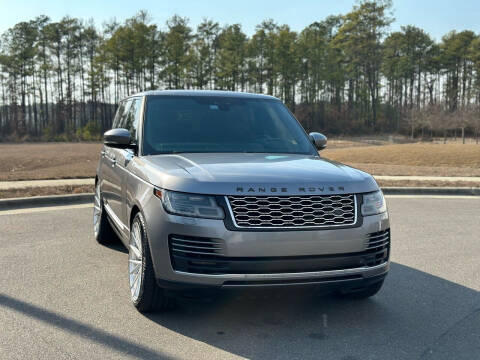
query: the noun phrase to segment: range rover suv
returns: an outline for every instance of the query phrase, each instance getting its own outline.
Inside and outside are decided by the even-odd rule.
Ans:
[[[263,287],[314,285],[325,287],[341,295],[354,298],[366,298],[379,292],[389,268],[390,234],[389,218],[383,195],[372,175],[320,157],[318,152],[326,147],[326,137],[318,133],[307,134],[283,103],[271,96],[219,91],[149,91],[129,97],[120,103],[111,130],[106,132],[96,177],[94,215],[94,233],[97,241],[104,244],[118,237],[128,249],[128,272],[132,303],[141,311],[167,308],[172,291],[180,289]]]

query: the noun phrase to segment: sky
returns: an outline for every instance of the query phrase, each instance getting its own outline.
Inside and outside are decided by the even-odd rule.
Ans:
[[[200,0],[85,0],[0,0],[0,34],[18,22],[30,20],[41,14],[49,16],[54,21],[58,21],[65,15],[86,19],[93,19],[98,27],[104,22],[115,18],[120,22],[132,16],[142,9],[146,10],[151,14],[153,22],[165,27],[165,21],[174,14],[190,18],[190,25],[194,27],[205,18],[213,19],[223,25],[237,23],[242,24],[243,31],[248,35],[254,34],[255,26],[264,19],[271,18],[280,24],[288,24],[294,31],[300,31],[312,22],[321,20],[330,15],[344,14],[351,10],[356,1],[350,0]],[[392,31],[399,30],[401,26],[410,24],[422,28],[436,40],[440,40],[443,35],[454,29],[458,31],[468,29],[480,34],[480,0],[393,0],[393,15],[396,19],[391,27]]]

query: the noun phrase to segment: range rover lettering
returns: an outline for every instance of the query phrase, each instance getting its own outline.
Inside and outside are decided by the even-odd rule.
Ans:
[[[319,133],[307,134],[285,105],[278,99],[270,96],[220,91],[150,91],[131,96],[120,102],[111,130],[106,131],[95,183],[94,234],[100,244],[119,238],[128,249],[128,274],[132,303],[142,312],[166,308],[175,290],[296,286],[319,286],[346,297],[357,298],[369,297],[379,292],[389,268],[390,234],[389,218],[383,195],[373,177],[359,170],[323,158],[318,154],[327,144],[327,138]]]

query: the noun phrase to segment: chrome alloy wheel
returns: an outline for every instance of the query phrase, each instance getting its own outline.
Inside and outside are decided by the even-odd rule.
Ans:
[[[100,230],[101,219],[102,211],[100,190],[100,186],[98,183],[96,186],[95,192],[94,203],[93,218],[94,232],[95,236],[97,236]]]
[[[131,232],[130,236],[129,253],[129,279],[131,294],[132,301],[136,302],[139,296],[142,283],[142,267],[143,269],[142,242],[140,224],[136,221],[134,221]]]

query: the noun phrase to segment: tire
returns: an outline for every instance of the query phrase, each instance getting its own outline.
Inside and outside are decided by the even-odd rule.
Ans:
[[[149,245],[144,217],[139,211],[135,216],[131,224],[129,248],[129,264],[128,268],[131,299],[137,310],[143,313],[159,310],[165,310],[172,306],[172,299],[166,296],[164,290],[157,285]]]
[[[381,290],[384,280],[375,283],[367,286],[363,288],[357,290],[353,290],[341,291],[339,294],[341,297],[349,299],[355,299],[359,300],[364,299],[371,297],[375,295]]]
[[[94,236],[97,242],[103,245],[115,243],[118,239],[108,219],[108,216],[104,208],[100,187],[98,182],[95,187],[94,207],[93,212],[93,220]]]

